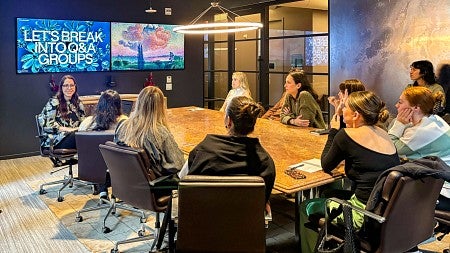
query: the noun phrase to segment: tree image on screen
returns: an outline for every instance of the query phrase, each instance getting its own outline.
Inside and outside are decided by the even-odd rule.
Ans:
[[[129,23],[122,23],[112,22],[111,25],[111,47],[112,51],[111,56],[112,70],[143,70],[184,69],[184,35],[176,33],[172,31],[175,25],[151,24]]]

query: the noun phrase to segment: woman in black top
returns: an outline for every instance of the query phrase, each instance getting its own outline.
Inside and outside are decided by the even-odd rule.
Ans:
[[[386,131],[379,126],[387,120],[389,114],[383,101],[372,92],[368,91],[358,91],[350,94],[345,100],[342,116],[347,128],[340,129],[339,115],[334,115],[330,123],[330,132],[321,157],[321,162],[323,170],[328,173],[335,169],[342,161],[345,161],[345,173],[352,183],[352,189],[353,194],[348,201],[354,205],[364,209],[370,194],[379,175],[384,171],[401,163],[395,147]],[[324,203],[325,199],[314,199],[302,203],[301,210],[302,211],[300,224],[303,225],[308,219],[308,215],[324,211]],[[302,252],[312,252],[317,240],[317,234],[301,226],[302,246]],[[360,228],[363,222],[363,216],[359,213],[353,212],[353,222],[355,227]],[[343,221],[343,217],[338,216],[337,221]],[[331,206],[328,208],[335,208],[335,206]]]
[[[260,176],[265,180],[266,201],[268,201],[275,181],[275,167],[274,162],[268,153],[261,145],[258,138],[247,137],[247,135],[253,132],[256,121],[263,110],[261,106],[257,104],[250,98],[243,96],[239,96],[232,99],[227,107],[224,122],[227,131],[227,135],[208,134],[202,142],[200,143],[190,152],[189,157],[179,174],[180,178],[187,174],[202,175],[245,175]],[[266,211],[270,210],[267,205]]]

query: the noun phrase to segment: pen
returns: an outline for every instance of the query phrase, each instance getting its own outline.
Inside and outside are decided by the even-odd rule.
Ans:
[[[299,168],[305,165],[302,163],[300,164],[295,165],[289,169],[293,170]]]

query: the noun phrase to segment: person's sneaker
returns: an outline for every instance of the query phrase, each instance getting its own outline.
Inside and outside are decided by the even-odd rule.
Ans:
[[[101,193],[100,191],[99,197],[102,199],[109,200],[108,193],[109,192],[102,191]]]

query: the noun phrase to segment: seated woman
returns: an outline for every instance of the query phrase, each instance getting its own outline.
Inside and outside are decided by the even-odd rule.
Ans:
[[[350,94],[344,104],[343,116],[346,128],[340,129],[340,124],[339,115],[334,115],[330,124],[331,129],[321,157],[321,162],[323,170],[328,173],[335,169],[343,161],[345,161],[345,174],[352,183],[352,194],[349,200],[350,203],[364,209],[371,192],[379,175],[384,171],[401,163],[397,154],[395,146],[386,131],[378,126],[385,121],[389,117],[389,113],[380,98],[370,91],[359,91]],[[300,224],[300,231],[302,248],[302,252],[313,252],[317,239],[317,233],[309,229],[305,229],[304,225],[308,220],[308,216],[313,215],[323,215],[325,199],[313,199],[301,203]],[[363,216],[359,213],[353,212],[353,222],[355,227],[360,228],[363,222]],[[337,218],[338,222],[343,222],[343,216]]]
[[[436,81],[433,64],[427,60],[419,60],[421,61],[416,61],[411,64],[410,69],[410,77],[413,83],[407,85],[405,88],[420,86],[430,89],[433,95],[437,95],[441,96],[441,94],[445,94],[443,87],[439,84]],[[435,105],[434,109],[434,113],[438,113],[438,112],[442,111],[445,106],[446,102],[444,97],[440,102]]]
[[[345,102],[345,100],[348,96],[350,94],[353,92],[360,91],[365,91],[365,87],[364,83],[357,79],[348,79],[343,82],[339,84],[339,90],[338,97],[332,96],[331,95],[328,99],[329,103],[334,106],[335,110],[335,114],[341,116],[340,119],[340,128],[344,128],[345,126],[342,115],[342,110],[344,106]]]
[[[160,160],[160,165],[159,171],[153,171],[157,177],[174,174],[180,170],[184,163],[184,157],[168,127],[168,125],[164,103],[164,96],[161,90],[155,86],[146,86],[139,94],[135,105],[135,109],[131,113],[129,118],[116,128],[117,141],[134,148],[144,148],[149,154],[153,155]]]
[[[433,95],[428,88],[418,86],[405,89],[400,96],[396,106],[398,113],[397,117],[388,132],[395,145],[400,156],[410,159],[415,159],[430,155],[437,156],[441,158],[447,165],[450,165],[450,127],[441,117],[433,114],[433,108],[436,102],[443,98],[438,95]],[[439,203],[435,208],[443,210],[450,210],[450,184],[445,182],[439,198]]]
[[[102,92],[93,115],[85,118],[81,123],[78,129],[80,131],[93,131],[115,130],[117,123],[128,118],[122,111],[122,102],[120,96],[118,92],[114,90],[109,89],[103,92]]]
[[[39,116],[39,122],[43,128],[51,128],[56,133],[44,133],[46,139],[41,144],[42,147],[50,147],[50,135],[52,136],[54,148],[61,149],[76,149],[75,132],[78,128],[85,115],[84,107],[77,93],[77,86],[75,78],[70,75],[66,75],[61,78],[58,91],[54,97],[49,99]]]
[[[318,96],[313,89],[303,72],[293,72],[288,74],[285,81],[286,97],[281,114],[281,123],[296,126],[302,126],[306,127],[309,126],[317,128],[326,128],[326,127],[321,110],[317,101]]]
[[[251,93],[249,87],[247,76],[242,72],[234,72],[232,76],[232,88],[229,92],[220,110],[221,112],[225,112],[227,107],[231,100],[233,98],[237,96],[245,96],[251,98]]]
[[[128,118],[122,111],[122,102],[119,94],[117,91],[108,89],[110,90],[103,91],[96,106],[94,113],[94,115],[86,117],[81,123],[78,129],[80,131],[105,131],[114,130],[118,123]],[[109,172],[107,172],[106,176],[106,180],[104,184],[99,185],[100,198],[108,198],[108,193],[107,188],[111,186],[111,182]]]
[[[442,86],[445,92],[445,101],[450,101],[450,65],[449,63],[444,63],[439,65],[437,73],[438,74],[438,78],[437,82]],[[445,103],[445,107],[444,107],[442,112],[440,112],[440,115],[450,114],[450,102],[449,103]],[[448,118],[450,115],[445,116]]]
[[[248,97],[240,96],[232,99],[226,111],[224,121],[228,134],[226,135],[217,135],[209,134],[190,152],[189,157],[178,176],[181,178],[188,174],[205,175],[245,175],[260,176],[265,180],[266,202],[268,201],[274,184],[275,176],[275,167],[274,162],[271,157],[261,145],[257,138],[248,137],[247,135],[253,132],[256,121],[263,109],[261,106]]]

